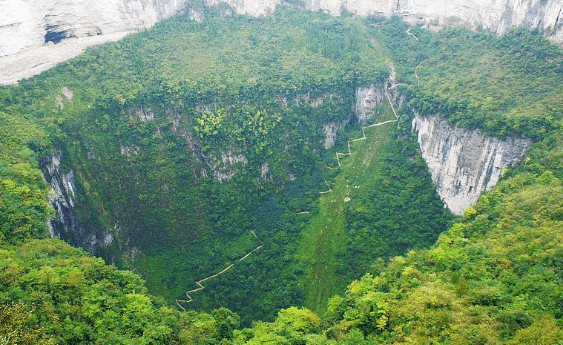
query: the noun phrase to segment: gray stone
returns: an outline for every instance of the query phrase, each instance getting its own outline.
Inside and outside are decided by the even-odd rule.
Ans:
[[[470,130],[454,127],[445,119],[437,115],[423,116],[415,111],[415,117],[412,124],[413,130],[418,132],[418,140],[421,152],[431,172],[433,181],[437,186],[437,192],[451,211],[455,214],[463,214],[465,208],[476,202],[482,192],[489,190],[498,182],[503,170],[511,166],[523,158],[532,141],[525,138],[499,138],[487,136],[478,130]]]
[[[129,33],[150,27],[158,21],[181,12],[189,1],[185,0],[1,0],[0,5],[0,84],[10,84],[37,74],[81,53],[88,46],[119,39]],[[376,14],[386,16],[396,15],[413,24],[422,24],[431,29],[466,23],[475,28],[481,27],[499,35],[515,27],[530,29],[539,29],[554,42],[563,43],[563,15],[563,0],[345,0],[303,0],[304,9],[315,11],[324,10],[337,16],[343,9],[361,16]],[[260,17],[271,13],[282,0],[226,0],[238,12]],[[202,20],[200,10],[194,7],[187,12],[194,21]],[[207,4],[214,5],[223,1],[207,0]],[[45,43],[61,42],[56,44]]]

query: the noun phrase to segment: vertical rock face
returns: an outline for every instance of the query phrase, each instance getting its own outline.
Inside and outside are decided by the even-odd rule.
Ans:
[[[418,134],[418,140],[422,154],[431,172],[433,181],[437,184],[437,191],[448,207],[455,214],[463,214],[465,208],[476,202],[481,193],[490,189],[497,183],[504,169],[510,167],[524,156],[528,148],[532,143],[530,139],[515,138],[501,139],[494,137],[490,137],[477,130],[469,130],[456,128],[450,125],[447,120],[441,118],[437,115],[422,116],[415,111],[415,117],[412,124],[414,129]]]
[[[55,211],[55,217],[48,220],[48,229],[50,236],[60,238],[76,232],[79,227],[74,210],[75,185],[74,184],[74,173],[72,170],[65,174],[61,172],[60,163],[62,156],[61,152],[57,151],[42,161],[42,169],[45,179],[51,187],[51,192],[48,198],[50,204]]]
[[[37,0],[1,0],[0,5],[0,34],[2,38],[0,46],[0,56],[13,54],[30,47],[36,47],[48,42],[57,43],[64,39],[72,37],[83,37],[114,33],[120,31],[134,31],[154,25],[157,21],[175,14],[184,7],[185,0]]]
[[[58,150],[41,161],[41,167],[44,177],[51,187],[51,192],[48,198],[49,204],[53,207],[55,214],[54,219],[47,219],[49,236],[64,239],[93,253],[100,248],[105,248],[111,244],[114,240],[114,236],[111,232],[107,231],[101,234],[92,234],[88,236],[84,236],[84,231],[77,219],[75,211],[75,204],[74,200],[76,196],[75,178],[73,169],[65,174],[61,168],[62,153]]]
[[[427,23],[434,22],[440,25],[466,22],[474,26],[480,25],[499,35],[505,33],[513,27],[520,27],[528,29],[540,29],[553,40],[559,43],[563,43],[563,32],[559,29],[563,21],[563,1],[557,0],[417,0],[303,0],[304,8],[313,11],[325,10],[334,15],[339,15],[343,9],[361,16],[376,14],[387,16],[397,15],[409,22],[414,23],[422,22]],[[225,0],[239,13],[246,13],[252,15],[264,15],[274,10],[276,4],[284,2],[281,0]],[[219,0],[208,0],[208,3],[217,3]]]
[[[339,123],[333,122],[323,125],[322,129],[325,135],[325,140],[324,147],[325,149],[329,149],[333,147],[336,139],[337,133],[339,130],[345,126],[346,122]]]
[[[371,86],[363,87],[358,87],[356,90],[356,102],[355,111],[357,118],[361,123],[365,125],[370,118],[374,116],[376,109],[380,107],[385,98],[385,89],[386,85],[376,88],[374,84],[369,85]]]
[[[88,46],[119,39],[128,33],[152,26],[158,21],[178,13],[192,0],[0,0],[0,84],[10,84],[39,73],[79,54]],[[361,16],[374,14],[386,16],[398,15],[409,22],[440,26],[467,23],[474,27],[480,26],[497,34],[502,34],[514,27],[541,30],[548,38],[563,45],[563,0],[349,0],[303,0],[301,8],[314,11],[323,10],[335,15],[340,14],[343,9]],[[216,5],[225,1],[238,13],[260,16],[273,12],[278,4],[292,1],[286,0],[206,0],[207,5]],[[191,18],[200,22],[203,18],[203,13],[197,10],[196,6],[188,11]],[[52,47],[47,44],[65,42]]]
[[[81,53],[89,46],[119,40],[129,33],[150,27],[157,22],[180,12],[188,0],[0,0],[0,85],[12,84],[23,78],[29,78]]]

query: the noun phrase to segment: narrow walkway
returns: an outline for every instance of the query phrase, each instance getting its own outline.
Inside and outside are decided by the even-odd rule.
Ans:
[[[396,120],[390,120],[386,121],[370,125],[362,127],[363,138],[360,138],[347,141],[348,151],[347,153],[341,153],[337,152],[336,154],[336,158],[339,166],[341,166],[341,164],[339,158],[341,156],[347,156],[352,154],[350,147],[350,143],[353,142],[362,140],[366,140],[367,138],[365,134],[365,129],[367,128],[379,126],[389,123],[395,122],[398,121]],[[398,120],[398,118],[398,116],[392,104],[391,105],[394,113]],[[391,102],[390,99],[389,102]]]
[[[390,98],[387,92],[386,93],[387,97],[390,103],[392,109],[397,120],[390,120],[362,127],[362,134],[363,134],[362,138],[355,139],[347,141],[348,153],[343,153],[337,152],[336,157],[339,168],[341,165],[339,158],[341,156],[349,156],[352,154],[350,146],[350,143],[357,141],[364,140],[368,139],[367,138],[365,133],[365,129],[368,128],[379,126],[398,121],[398,115],[395,110],[392,103]],[[332,192],[332,190],[325,178],[325,183],[327,184],[328,190],[319,192],[320,194],[324,194]],[[329,168],[331,167],[326,167]]]
[[[418,42],[419,40],[419,38],[415,36],[415,35],[410,32],[411,28],[410,27],[407,31],[406,29],[406,33],[410,35],[416,39]]]
[[[393,102],[389,93],[389,90],[403,84],[396,82],[396,72],[393,64],[390,60],[386,60],[390,68],[390,74],[388,83],[392,85],[385,88],[385,95],[395,116],[396,120],[390,120],[366,126],[364,126],[361,128],[363,136],[360,138],[347,141],[348,152],[344,153],[337,152],[336,155],[337,162],[339,167],[341,167],[340,156],[349,156],[352,154],[350,146],[350,143],[355,141],[366,140],[365,128],[380,126],[389,123],[398,121],[399,117],[394,107]],[[324,194],[332,192],[332,190],[325,178],[325,182],[328,186],[328,190],[326,191],[319,192],[320,194]]]
[[[427,60],[424,60],[420,62],[415,69],[414,74],[415,72],[415,76],[417,80],[417,85],[421,84],[420,83],[420,80],[418,75],[417,72],[418,68],[422,65],[421,64],[425,62]]]
[[[183,311],[187,311],[182,304],[186,304],[190,303],[194,300],[190,294],[203,290],[205,286],[201,284],[203,283],[225,273],[237,264],[231,264],[225,268],[221,271],[213,275],[207,277],[194,283],[199,287],[195,289],[186,292],[187,300],[183,300],[175,299],[176,303]],[[259,242],[261,244],[246,254],[237,261],[237,263],[241,262],[247,258],[256,251],[262,248],[266,244],[263,244],[261,240],[256,236],[255,230],[250,231]]]

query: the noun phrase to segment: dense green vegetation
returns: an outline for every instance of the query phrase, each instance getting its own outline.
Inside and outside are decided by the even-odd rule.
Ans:
[[[102,259],[96,258],[59,240],[32,240],[21,246],[6,246],[0,251],[2,268],[0,298],[2,305],[0,316],[0,341],[4,344],[75,344],[79,343],[104,344],[194,344],[194,338],[204,336],[211,343],[230,337],[239,320],[238,316],[225,309],[217,309],[208,314],[188,312],[180,312],[147,294],[145,286],[139,276],[129,271],[119,270],[104,263]],[[18,301],[11,304],[6,301]]]
[[[135,269],[145,278],[150,291],[171,301],[185,298],[185,292],[199,287],[194,282],[212,275],[234,263],[259,244],[266,245],[233,270],[205,283],[206,289],[195,293],[191,308],[208,310],[226,305],[240,314],[245,325],[254,319],[272,319],[277,309],[305,302],[310,308],[321,308],[332,294],[344,289],[346,282],[359,277],[374,259],[397,255],[412,247],[430,245],[446,226],[447,217],[436,222],[395,223],[393,213],[381,212],[385,206],[374,202],[380,183],[393,180],[393,190],[408,184],[427,186],[413,205],[430,219],[443,208],[435,195],[427,175],[411,175],[408,164],[398,169],[396,162],[385,168],[379,160],[360,173],[326,169],[335,166],[334,154],[346,146],[345,134],[331,151],[324,148],[323,124],[353,122],[356,86],[383,83],[389,72],[384,52],[359,18],[332,18],[322,14],[306,14],[283,8],[266,20],[246,17],[226,18],[216,15],[223,10],[202,8],[208,18],[200,24],[182,16],[160,23],[153,29],[92,50],[16,87],[2,88],[3,108],[7,113],[31,113],[33,118],[54,124],[43,136],[62,151],[63,171],[75,171],[77,192],[76,211],[81,235],[62,233],[62,237],[80,246],[92,235],[95,253],[122,267]],[[323,207],[318,193],[325,188],[325,178],[336,184],[349,179],[364,187],[355,193],[353,208],[343,208],[332,216],[347,245],[336,251],[324,252],[324,243],[302,237],[302,231],[316,233],[326,227],[322,220],[332,211]],[[318,300],[309,299],[317,284],[311,281],[312,267],[325,260],[340,264],[331,266],[332,278]],[[391,139],[401,134],[386,130],[386,141],[370,149],[373,157],[394,156],[401,161],[410,158]],[[400,228],[403,237],[372,250],[366,236],[379,245]],[[314,259],[299,253],[310,245],[320,247],[322,253]],[[412,198],[404,193],[395,207],[412,208]],[[370,167],[387,171],[375,177],[369,173]],[[365,158],[360,145],[357,163]],[[364,263],[359,265],[348,259],[354,257]],[[423,203],[433,197],[434,204]]]
[[[407,25],[396,19],[384,25],[377,35],[384,34],[383,39],[397,60],[400,79],[409,84],[405,91],[409,96],[411,104],[426,113],[441,113],[448,117],[454,124],[470,128],[480,128],[494,135],[523,135],[537,140],[558,127],[563,106],[560,95],[562,91],[562,75],[561,52],[538,33],[515,29],[498,39],[487,33],[474,32],[462,27],[446,29],[437,34],[416,27],[411,30],[420,40],[415,40],[406,33]]]
[[[18,114],[12,115],[0,112],[0,166],[0,243],[18,243],[25,239],[41,236],[46,232],[45,220],[49,215],[47,196],[47,189],[38,166],[38,160],[34,150],[39,150],[48,145],[42,127]]]
[[[497,344],[558,343],[563,337],[562,243],[563,143],[561,136],[563,53],[536,33],[514,31],[500,38],[450,27],[437,34],[415,26],[408,36],[408,25],[397,19],[334,17],[279,8],[275,15],[260,19],[228,15],[229,8],[200,8],[206,18],[201,24],[181,15],[119,42],[103,45],[19,85],[0,88],[0,343],[191,344],[371,344],[376,343]],[[536,141],[524,163],[507,173],[501,183],[455,220],[439,200],[410,128],[411,105],[426,113],[440,112],[457,125],[482,129],[494,135],[525,135]],[[62,171],[76,174],[76,213],[82,238],[96,238],[94,252],[110,263],[138,272],[123,271],[61,241],[47,238],[45,221],[52,213],[47,201],[48,189],[38,169],[55,150],[62,150]],[[383,83],[389,75],[388,62],[394,62],[406,99],[396,122],[362,129],[354,114],[355,87]],[[323,124],[343,124],[333,148],[324,148]],[[205,289],[190,294],[194,302],[174,304],[200,281],[232,265],[231,269],[204,283]],[[396,119],[385,103],[370,123]],[[348,140],[359,139],[365,132],[366,140],[350,142],[351,156],[335,156],[348,150]],[[76,234],[61,233],[62,238],[74,242]]]

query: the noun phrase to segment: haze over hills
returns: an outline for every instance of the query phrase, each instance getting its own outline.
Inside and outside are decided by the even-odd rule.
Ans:
[[[339,17],[279,6],[274,14],[260,18],[235,14],[250,3],[233,6],[188,4],[181,15],[160,21],[153,28],[92,49],[31,79],[0,88],[0,242],[1,340],[23,343],[282,344],[414,343],[483,344],[555,343],[562,339],[561,204],[562,155],[561,148],[563,53],[537,31],[511,30],[500,38],[486,30],[450,26],[437,33],[394,17],[358,17],[344,10]],[[551,18],[553,2],[521,4],[527,18]],[[90,254],[135,272],[117,269]]]

